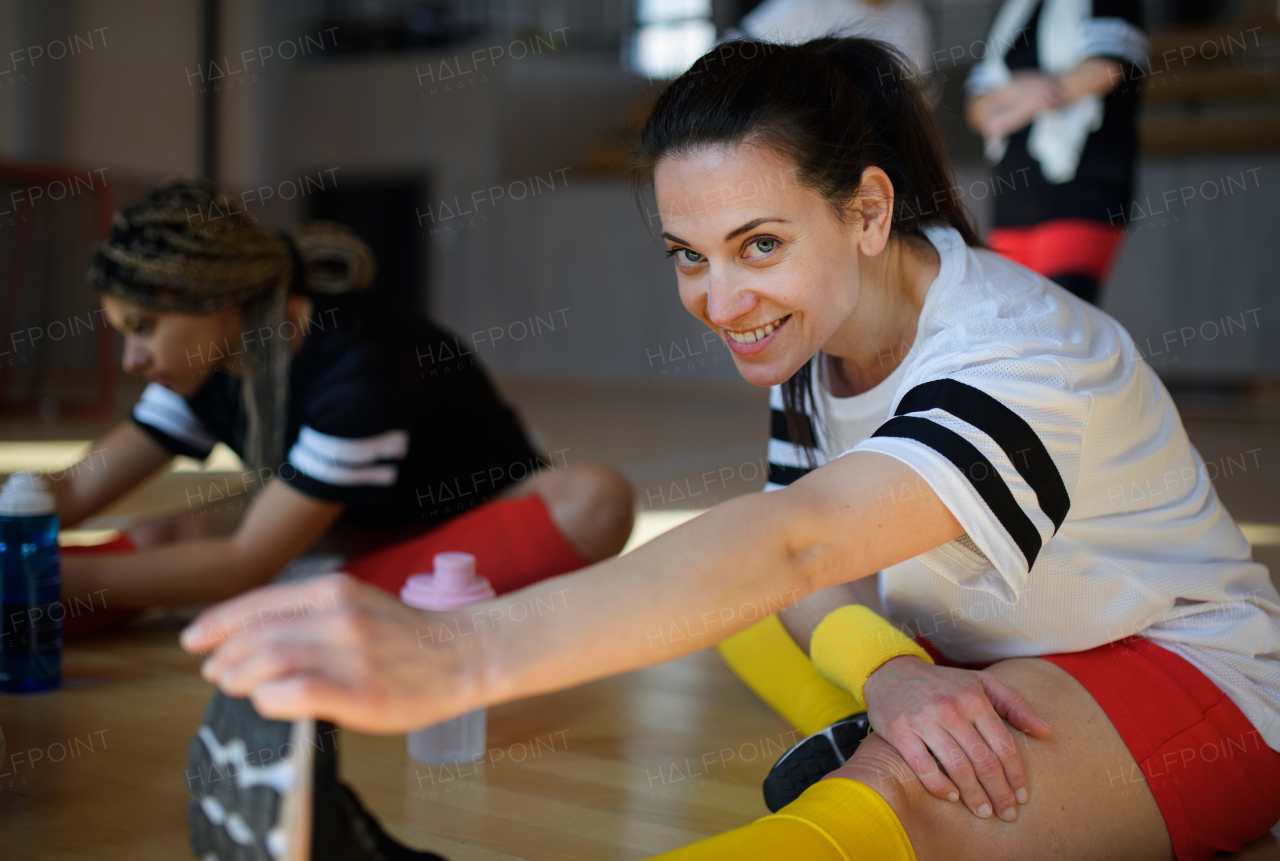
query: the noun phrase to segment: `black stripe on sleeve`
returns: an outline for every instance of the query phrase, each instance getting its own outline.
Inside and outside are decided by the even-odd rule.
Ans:
[[[768,481],[775,484],[787,486],[810,472],[809,468],[786,466],[770,462],[769,467]]]
[[[938,452],[954,464],[976,490],[1022,552],[1027,561],[1028,569],[1032,567],[1042,545],[1038,531],[1014,498],[994,467],[977,448],[957,433],[927,419],[900,415],[890,420],[874,432],[873,437],[894,437],[915,440]]]
[[[808,473],[812,469],[805,467],[787,466],[770,461],[768,479],[770,483],[787,486]],[[771,409],[771,438],[782,443],[793,445],[797,451],[807,451],[805,447],[796,445],[792,442],[785,411],[777,409]],[[811,438],[815,438],[811,417],[806,415],[802,418],[808,425]]]
[[[1056,531],[1064,521],[1070,507],[1070,499],[1058,469],[1041,441],[1029,424],[1004,404],[981,390],[952,379],[940,379],[913,387],[902,399],[894,415],[941,409],[977,428],[997,443],[1015,468],[1036,494],[1041,510],[1053,523]]]

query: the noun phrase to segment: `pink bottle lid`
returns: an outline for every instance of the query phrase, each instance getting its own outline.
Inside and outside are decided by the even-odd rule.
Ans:
[[[494,597],[495,593],[489,581],[476,575],[476,560],[473,555],[459,552],[438,553],[433,557],[434,572],[410,576],[401,592],[402,602],[418,609],[433,611],[451,611],[466,605]]]

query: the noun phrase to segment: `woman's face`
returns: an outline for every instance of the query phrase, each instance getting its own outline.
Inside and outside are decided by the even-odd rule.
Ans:
[[[863,290],[859,270],[859,248],[866,245],[866,232],[841,221],[824,198],[797,183],[795,165],[771,149],[754,145],[720,145],[702,148],[689,155],[662,159],[655,168],[655,187],[664,238],[676,264],[680,296],[687,309],[723,337],[743,378],[757,386],[770,386],[784,382],[820,350],[852,314]]]
[[[108,322],[124,336],[122,367],[125,372],[143,376],[149,381],[158,383],[185,397],[195,394],[207,380],[214,369],[227,361],[228,350],[239,350],[240,310],[235,306],[215,312],[197,315],[155,310],[110,295],[101,297]]]

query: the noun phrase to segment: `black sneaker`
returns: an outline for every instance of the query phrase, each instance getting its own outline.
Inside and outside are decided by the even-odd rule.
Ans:
[[[775,764],[763,782],[764,799],[769,811],[775,812],[796,799],[808,788],[848,760],[871,731],[866,712],[856,714],[835,723],[823,730],[802,740],[785,753]]]
[[[187,781],[193,797],[187,809],[194,855],[202,861],[444,861],[440,856],[403,847],[388,836],[347,787],[337,781],[336,729],[332,724],[310,720],[287,722],[260,718],[248,700],[231,698],[218,691],[206,709],[203,723],[191,744]]]

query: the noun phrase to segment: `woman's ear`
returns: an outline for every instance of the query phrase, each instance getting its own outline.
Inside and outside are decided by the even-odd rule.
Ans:
[[[875,256],[883,250],[889,239],[894,208],[895,194],[891,180],[881,168],[872,166],[864,170],[858,191],[851,205],[859,250],[867,256]]]

